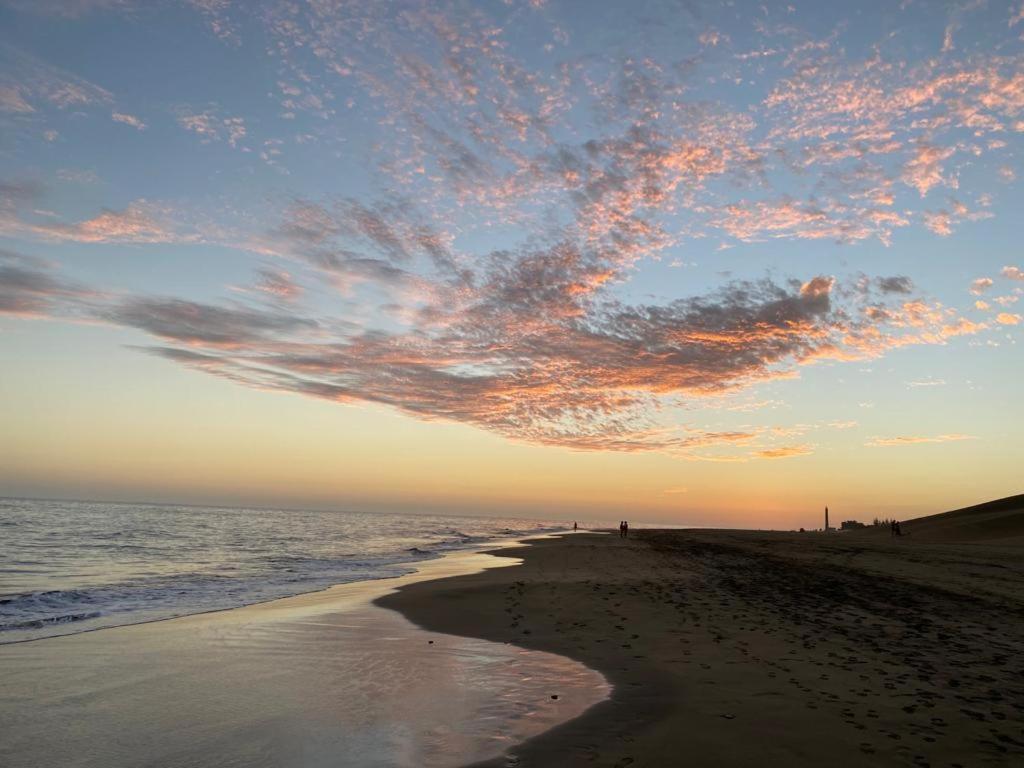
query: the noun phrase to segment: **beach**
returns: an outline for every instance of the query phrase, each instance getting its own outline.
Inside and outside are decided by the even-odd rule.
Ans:
[[[481,763],[490,766],[751,766],[944,766],[1019,765],[1024,756],[1024,564],[1017,546],[917,542],[873,534],[638,530],[625,540],[612,533],[581,533],[530,542],[527,547],[499,552],[523,559],[520,566],[442,580],[416,582],[378,600],[430,630],[511,643],[576,659],[605,675],[615,687],[610,697],[581,716],[513,748],[510,757]]]
[[[374,598],[418,579],[439,579],[517,563],[515,559],[464,551],[416,564],[416,572],[396,578],[361,581],[242,608],[0,645],[0,766],[18,768],[61,765],[103,768],[231,766],[380,768],[433,766],[446,768],[504,754],[513,745],[576,716],[608,695],[604,677],[571,659],[507,644],[424,631],[394,612],[371,605]],[[551,682],[557,681],[557,698],[552,698]]]
[[[856,533],[785,533],[715,530],[634,530],[627,539],[610,532],[564,534],[502,544],[485,552],[463,551],[418,564],[414,575],[354,583],[241,608],[0,646],[4,693],[0,709],[0,764],[14,768],[33,765],[128,766],[510,766],[941,766],[1018,765],[1024,754],[1024,565],[1014,538],[968,544],[890,537],[875,529]]]

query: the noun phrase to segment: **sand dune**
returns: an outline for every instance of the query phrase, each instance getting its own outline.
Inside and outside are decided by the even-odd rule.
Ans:
[[[960,509],[910,520],[901,523],[903,533],[911,536],[916,540],[940,543],[966,543],[977,542],[1013,546],[1024,546],[1024,493]],[[866,536],[888,535],[888,529],[867,531]]]

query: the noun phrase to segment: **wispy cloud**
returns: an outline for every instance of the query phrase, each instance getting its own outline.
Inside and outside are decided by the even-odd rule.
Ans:
[[[870,447],[891,447],[917,444],[955,442],[960,441],[977,439],[973,436],[962,434],[943,434],[934,436],[912,436],[878,437],[873,438],[865,444]]]
[[[97,319],[140,330],[162,341],[153,353],[250,386],[288,391],[342,402],[363,401],[387,404],[421,418],[459,420],[516,439],[583,450],[663,451],[690,458],[713,460],[729,457],[706,452],[716,446],[744,446],[759,437],[751,430],[718,431],[660,426],[651,416],[679,397],[698,399],[791,375],[795,368],[822,358],[861,359],[907,343],[941,343],[951,320],[947,314],[901,298],[885,313],[868,316],[834,302],[835,279],[823,277],[780,285],[769,280],[731,283],[713,293],[660,305],[623,305],[577,288],[591,267],[581,254],[560,245],[548,251],[496,256],[488,272],[427,296],[408,332],[381,332],[300,313],[230,303],[222,305],[146,296],[114,297],[91,311]],[[256,289],[290,301],[298,289],[286,274],[264,270]],[[778,458],[810,452],[805,444],[754,449],[753,457]],[[392,258],[404,258],[404,251],[395,249]]]
[[[28,11],[35,13],[70,18],[77,18],[96,11],[101,11],[131,8],[134,4],[134,0],[7,0],[10,6],[19,10]]]
[[[836,277],[820,267],[799,270],[798,277],[732,279],[666,300],[639,298],[625,287],[640,268],[708,238],[740,251],[757,241],[799,242],[803,248],[877,241],[889,246],[911,228],[951,238],[963,223],[988,217],[995,207],[971,188],[972,177],[1005,165],[1024,110],[1023,58],[1001,47],[964,56],[960,17],[951,21],[945,54],[910,62],[899,45],[845,46],[835,33],[821,40],[788,24],[755,27],[761,44],[749,48],[703,21],[688,29],[692,55],[665,58],[622,43],[595,51],[531,7],[364,3],[270,3],[248,18],[228,0],[186,0],[216,36],[238,42],[242,31],[260,33],[278,123],[303,126],[282,139],[259,134],[273,121],[223,99],[164,105],[180,128],[214,152],[287,166],[285,147],[311,141],[323,165],[364,152],[368,181],[347,194],[295,193],[244,212],[248,225],[201,234],[177,221],[174,205],[129,196],[85,216],[49,212],[31,183],[8,183],[0,192],[0,233],[18,238],[96,244],[213,243],[254,254],[257,269],[233,280],[229,301],[134,295],[96,299],[88,316],[145,334],[151,353],[242,384],[345,402],[383,403],[419,418],[456,420],[515,439],[582,450],[662,451],[693,458],[784,457],[808,454],[811,445],[771,445],[770,440],[799,438],[796,428],[768,439],[757,428],[716,429],[671,418],[678,407],[796,376],[804,366],[871,359],[908,345],[938,345],[1020,320],[1014,313],[965,317],[957,308],[920,295],[908,275]],[[0,105],[13,123],[31,123],[37,115],[96,107],[103,117],[144,132],[152,108],[125,110],[111,92],[63,71],[24,58],[0,83]],[[12,274],[7,301],[40,314],[78,298],[40,270],[33,278]],[[32,10],[69,17],[116,8],[120,2],[44,2]],[[552,41],[545,57],[518,44],[526,24]],[[957,439],[948,436],[876,438],[873,446]],[[372,133],[364,145],[342,133],[355,123]],[[995,282],[982,276],[969,286],[979,296]],[[716,95],[710,83],[744,85]],[[321,292],[338,299],[329,305],[310,301]],[[1021,280],[1017,267],[1005,267],[1002,277]],[[133,143],[161,133],[155,124]]]
[[[114,121],[128,125],[141,131],[146,130],[147,126],[142,120],[130,114],[116,111],[114,111],[111,116]]]
[[[26,317],[46,317],[67,312],[75,313],[86,299],[95,298],[97,294],[71,282],[61,279],[47,262],[8,250],[0,249],[0,315]]]
[[[770,459],[782,459],[811,454],[813,451],[811,447],[807,445],[791,445],[768,449],[761,450],[756,453],[757,458]]]
[[[0,46],[0,110],[30,115],[45,106],[65,110],[109,104],[113,101],[113,94],[100,86],[57,66],[51,64],[31,54],[8,45]]]

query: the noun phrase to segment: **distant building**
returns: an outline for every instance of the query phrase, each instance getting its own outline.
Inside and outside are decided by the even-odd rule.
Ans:
[[[848,520],[841,523],[840,530],[849,530],[862,529],[867,527],[865,524],[855,520]]]

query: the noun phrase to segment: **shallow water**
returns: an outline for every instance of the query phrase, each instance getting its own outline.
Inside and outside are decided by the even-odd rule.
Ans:
[[[563,657],[500,644],[425,632],[391,611],[371,605],[368,600],[414,575],[395,581],[360,583],[242,609],[0,647],[0,675],[4,681],[4,696],[0,701],[0,763],[7,768],[47,765],[76,766],[333,766],[337,768],[400,766],[457,766],[502,754],[513,745],[575,716],[607,696],[610,688],[602,675]],[[424,575],[434,577],[509,564],[508,558],[460,553],[424,566]]]
[[[224,508],[7,499],[0,498],[0,644],[241,606],[354,581],[390,577],[410,572],[415,563],[490,540],[521,536],[556,529],[559,524],[535,520]]]

